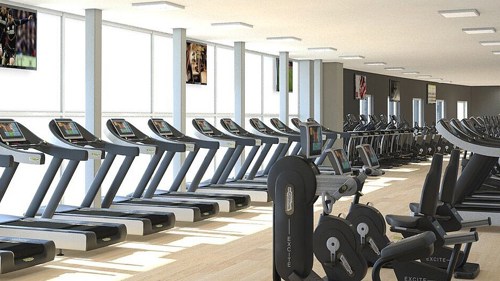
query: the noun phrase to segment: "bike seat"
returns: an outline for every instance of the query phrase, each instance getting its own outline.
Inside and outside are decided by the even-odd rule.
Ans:
[[[394,215],[386,215],[386,220],[388,224],[394,227],[400,227],[413,229],[417,228],[419,219],[422,219],[419,217],[408,216]]]

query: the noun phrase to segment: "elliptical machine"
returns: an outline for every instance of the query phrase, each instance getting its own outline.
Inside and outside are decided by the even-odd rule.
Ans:
[[[367,264],[360,252],[359,244],[354,237],[355,230],[348,220],[326,215],[331,212],[333,203],[341,197],[352,195],[358,190],[358,186],[366,177],[363,173],[359,177],[322,175],[311,159],[321,155],[322,140],[321,135],[321,128],[318,124],[306,123],[301,126],[301,139],[304,156],[288,156],[277,161],[270,171],[268,178],[268,189],[273,202],[273,280],[299,281],[304,280],[325,280],[312,270],[313,262],[313,252],[321,263],[327,275],[327,280],[361,280],[367,273]],[[382,255],[387,261],[399,258],[414,259],[424,257],[432,252],[435,239],[433,233],[425,232],[401,243],[397,242],[387,247],[386,256],[382,250]],[[313,205],[319,195],[321,197],[324,212],[313,235]],[[373,276],[379,279],[379,269]]]

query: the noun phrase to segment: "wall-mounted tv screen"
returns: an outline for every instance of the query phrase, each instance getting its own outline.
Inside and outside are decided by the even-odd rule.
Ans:
[[[437,86],[434,84],[427,84],[427,103],[430,104],[435,104],[436,102]]]
[[[37,15],[36,11],[0,3],[0,67],[6,67],[28,69],[37,70]]]
[[[294,62],[290,61],[288,63],[288,72],[287,70],[288,78],[288,87],[289,92],[293,92],[293,63]],[[280,91],[279,86],[279,75],[280,77],[279,70],[279,58],[276,58],[275,61],[275,72],[274,79],[275,91],[278,92]]]
[[[356,74],[355,77],[355,90],[354,97],[356,100],[360,100],[365,99],[367,91],[366,78],[366,76]]]
[[[207,45],[188,41],[186,43],[186,83],[191,84],[198,84],[207,85]]]
[[[389,80],[390,84],[389,100],[393,102],[395,101],[398,102],[400,101],[400,82],[398,81],[393,80]]]

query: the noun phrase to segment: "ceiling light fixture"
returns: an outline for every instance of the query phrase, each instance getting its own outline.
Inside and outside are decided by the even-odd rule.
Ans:
[[[253,28],[253,25],[247,23],[241,22],[221,22],[219,23],[213,23],[210,25],[216,27],[231,28]]]
[[[280,36],[276,37],[268,37],[265,39],[270,40],[288,41],[302,41],[302,39],[297,37],[291,36]]]
[[[365,62],[364,64],[368,66],[383,66],[387,64],[384,62]]]
[[[442,78],[429,78],[429,80],[436,81],[441,81],[444,79]]]
[[[406,71],[408,72],[403,72],[403,74],[408,75],[415,75],[419,74],[419,72],[413,71]]]
[[[340,59],[349,60],[358,60],[366,58],[364,56],[356,55],[345,55],[343,56],[339,56]]]
[[[421,75],[417,76],[417,78],[430,78],[433,76],[429,75]]]
[[[150,2],[138,2],[132,3],[132,6],[135,7],[145,8],[156,9],[178,10],[181,10],[185,8],[185,6],[170,2],[166,1],[152,1]]]
[[[495,55],[500,55],[500,51],[493,51],[491,52]]]
[[[331,51],[337,51],[337,49],[332,47],[312,47],[307,49],[310,51],[320,52]]]
[[[480,15],[479,11],[475,9],[462,9],[458,10],[442,10],[437,12],[446,18],[455,18],[472,17],[476,17]]]
[[[487,27],[483,28],[464,28],[461,30],[467,34],[488,34],[495,33],[496,31],[496,29],[492,27]]]
[[[406,69],[403,67],[386,67],[385,70],[390,71],[400,71]]]
[[[500,46],[500,41],[482,41],[479,43],[483,46]]]

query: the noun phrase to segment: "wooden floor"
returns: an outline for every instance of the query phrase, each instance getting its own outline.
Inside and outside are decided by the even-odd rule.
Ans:
[[[131,237],[125,242],[115,246],[84,253],[67,251],[65,255],[47,264],[1,276],[0,280],[26,281],[31,280],[94,280],[173,280],[177,281],[198,280],[246,280],[250,281],[261,280],[272,280],[272,220],[272,209],[270,203],[251,207],[244,211],[233,214],[223,214],[209,221],[189,224],[179,224],[172,230],[146,237]],[[362,202],[371,202],[384,214],[408,214],[408,202],[419,201],[422,182],[429,167],[429,163],[410,165],[388,171],[384,177],[370,179],[365,186],[365,195]],[[480,262],[481,272],[477,280],[500,280],[500,260],[497,246],[500,241],[500,228],[493,227],[480,230],[480,241],[474,246],[469,261]],[[334,213],[346,212],[349,204],[348,200],[335,204]],[[382,269],[382,280],[395,280],[394,274],[388,269]],[[314,268],[319,273],[324,272],[316,261]],[[387,233],[392,240],[399,239],[398,235]],[[364,280],[371,280],[370,270]]]

